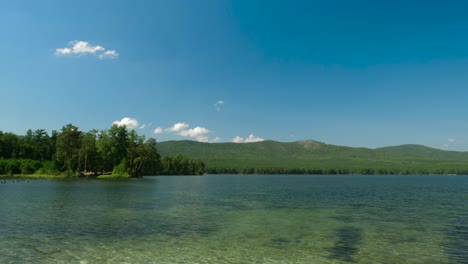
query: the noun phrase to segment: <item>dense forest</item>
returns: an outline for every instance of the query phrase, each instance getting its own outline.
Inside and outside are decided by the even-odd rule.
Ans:
[[[206,169],[204,163],[196,159],[188,159],[180,155],[161,159],[157,149],[156,139],[151,138],[147,139],[143,136],[139,135],[133,130],[129,130],[124,126],[113,125],[110,129],[98,131],[99,130],[81,131],[77,127],[69,123],[59,131],[53,131],[50,135],[43,129],[33,131],[29,129],[23,137],[12,133],[4,133],[0,131],[0,175],[31,174],[61,175],[72,176],[85,176],[109,174],[121,177],[140,177],[144,175],[202,175]]]
[[[357,148],[332,145],[310,140],[305,140],[294,142],[285,142],[267,141],[243,144],[233,143],[205,143],[190,141],[171,141],[161,142],[157,147],[162,157],[180,154],[190,158],[198,158],[206,162],[206,172],[212,174],[340,174],[417,175],[440,174],[468,174],[468,152],[447,151],[419,145],[406,145],[373,149],[365,148]]]
[[[47,175],[86,176],[109,175],[117,177],[140,177],[144,175],[200,175],[205,173],[220,174],[398,174],[402,175],[413,174],[468,174],[468,152],[445,151],[418,145],[406,145],[376,149],[342,147],[309,140],[294,142],[282,142],[268,141],[244,144],[228,143],[205,143],[190,141],[169,141],[156,144],[155,138],[148,139],[125,127],[115,125],[108,129],[100,130],[80,131],[78,127],[70,124],[65,126],[59,131],[53,131],[50,135],[43,129],[27,131],[25,135],[18,135],[0,132],[0,175]]]

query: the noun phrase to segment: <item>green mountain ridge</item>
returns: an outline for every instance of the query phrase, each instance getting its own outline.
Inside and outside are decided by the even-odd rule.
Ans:
[[[251,172],[258,173],[266,172],[303,173],[338,173],[375,174],[468,174],[468,152],[448,151],[412,144],[371,149],[332,145],[312,140],[305,140],[293,142],[279,142],[270,140],[252,143],[204,143],[186,140],[181,141],[166,141],[158,144],[158,150],[162,156],[174,156],[178,154],[192,158],[198,158],[206,163],[207,171],[213,173],[247,173]]]

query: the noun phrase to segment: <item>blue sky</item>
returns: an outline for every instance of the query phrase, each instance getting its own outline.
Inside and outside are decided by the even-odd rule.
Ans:
[[[58,129],[71,122],[83,130],[109,128],[115,120],[134,126],[138,132],[161,141],[176,139],[229,142],[235,139],[240,142],[268,139],[283,141],[311,139],[339,145],[374,147],[412,143],[447,149],[468,151],[468,22],[466,1],[241,1],[208,0],[196,1],[168,0],[160,1],[7,1],[0,0],[0,130],[23,134],[28,129]]]

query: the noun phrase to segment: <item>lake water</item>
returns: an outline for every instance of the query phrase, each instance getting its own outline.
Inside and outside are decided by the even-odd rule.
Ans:
[[[200,177],[149,177],[142,179],[113,181],[109,180],[62,180],[10,181],[0,184],[0,263],[276,263],[468,263],[468,176],[369,176],[221,175]]]

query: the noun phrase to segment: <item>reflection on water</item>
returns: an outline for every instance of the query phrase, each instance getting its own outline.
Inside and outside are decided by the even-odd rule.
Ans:
[[[362,230],[360,228],[350,227],[340,227],[336,232],[336,241],[334,246],[330,250],[332,260],[333,259],[337,259],[349,262],[353,262],[353,256],[358,250],[358,243],[360,243]]]
[[[257,176],[253,175],[231,176],[218,175],[201,177],[151,177],[143,179],[111,181],[95,180],[8,182],[0,186],[0,263],[94,263],[98,262],[107,263],[301,263],[468,263],[468,208],[467,202],[468,177],[404,176],[300,176],[286,175]]]

